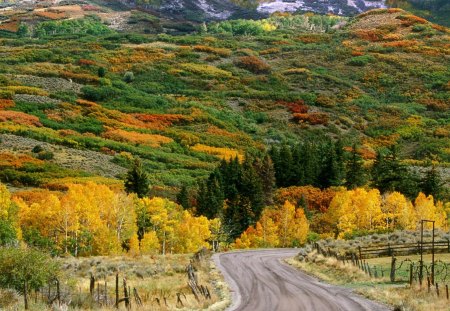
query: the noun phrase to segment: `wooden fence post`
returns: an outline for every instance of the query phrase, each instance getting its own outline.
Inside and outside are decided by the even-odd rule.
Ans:
[[[57,296],[57,298],[59,307],[61,304],[61,300],[60,287],[60,283],[58,279],[56,279]]]
[[[439,297],[440,294],[439,289],[438,283],[436,282],[435,284],[437,297]]]
[[[95,285],[95,276],[94,278],[93,274],[91,274],[90,279],[90,295],[92,296],[94,295]]]
[[[430,292],[431,284],[430,278],[431,277],[427,276],[428,291],[429,292]]]
[[[115,294],[116,298],[115,302],[115,306],[118,310],[119,306],[119,274],[117,273],[116,272],[115,288]]]
[[[410,266],[409,281],[410,286],[412,286],[413,280],[413,265],[411,262]]]
[[[29,309],[28,302],[28,283],[26,279],[24,282],[24,306],[25,310],[28,310]]]
[[[390,280],[391,282],[395,282],[396,266],[396,258],[394,257],[392,257],[391,265]]]
[[[361,246],[358,246],[359,256],[360,261],[362,258]]]
[[[448,285],[446,285],[446,297],[448,301],[449,299],[449,292]]]

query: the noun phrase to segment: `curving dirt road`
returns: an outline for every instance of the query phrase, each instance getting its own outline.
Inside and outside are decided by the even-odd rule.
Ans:
[[[299,251],[295,249],[275,249],[270,250],[262,250],[226,253],[214,255],[214,260],[217,266],[222,272],[231,288],[233,304],[227,310],[269,311],[280,310],[292,311],[296,310],[311,311],[326,311],[330,310],[357,311],[363,310],[372,311],[385,311],[389,309],[379,304],[352,293],[349,289],[323,283],[312,277],[281,262],[281,259],[295,256]]]

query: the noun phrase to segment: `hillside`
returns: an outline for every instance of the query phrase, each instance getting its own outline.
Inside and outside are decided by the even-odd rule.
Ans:
[[[276,16],[262,21],[227,21],[209,24],[197,35],[140,35],[124,32],[118,33],[93,17],[65,20],[45,20],[51,13],[39,13],[43,19],[13,19],[0,25],[2,32],[0,68],[0,129],[2,133],[0,179],[10,185],[60,188],[62,183],[95,179],[113,185],[128,166],[131,154],[143,158],[156,192],[171,195],[183,184],[194,185],[199,178],[206,177],[220,159],[266,149],[272,145],[326,137],[341,137],[349,147],[355,142],[361,144],[360,153],[368,160],[374,159],[376,150],[398,143],[403,160],[418,165],[430,159],[446,167],[450,161],[448,30],[397,9],[369,11],[353,19],[315,15]],[[81,15],[90,7],[63,8]],[[109,159],[110,164],[105,165],[95,159]]]

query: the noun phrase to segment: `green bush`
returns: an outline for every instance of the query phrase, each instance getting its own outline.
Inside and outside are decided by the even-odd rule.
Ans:
[[[358,56],[351,58],[350,62],[349,60],[349,65],[356,66],[364,66],[368,64],[368,63],[372,63],[376,60],[375,59],[373,56],[369,55],[364,55],[362,56]]]

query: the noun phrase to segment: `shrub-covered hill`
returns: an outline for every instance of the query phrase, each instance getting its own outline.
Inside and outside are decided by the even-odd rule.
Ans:
[[[118,183],[112,176],[122,174],[132,155],[141,157],[157,192],[172,193],[181,185],[194,183],[199,178],[207,176],[221,158],[242,157],[248,152],[255,152],[283,142],[291,144],[304,140],[315,140],[326,137],[341,138],[348,147],[357,142],[362,145],[361,153],[368,160],[373,158],[376,150],[399,144],[403,160],[416,165],[432,160],[447,166],[450,161],[449,84],[449,30],[397,9],[371,11],[352,19],[331,16],[307,15],[278,15],[262,21],[241,20],[207,24],[198,34],[174,36],[166,35],[141,35],[113,31],[93,17],[22,24],[18,33],[3,32],[0,47],[0,135],[0,179],[12,185],[39,187],[61,187],[64,183],[98,179],[105,183]],[[115,165],[103,164],[97,159],[108,159]],[[20,143],[26,137],[26,147]]]

